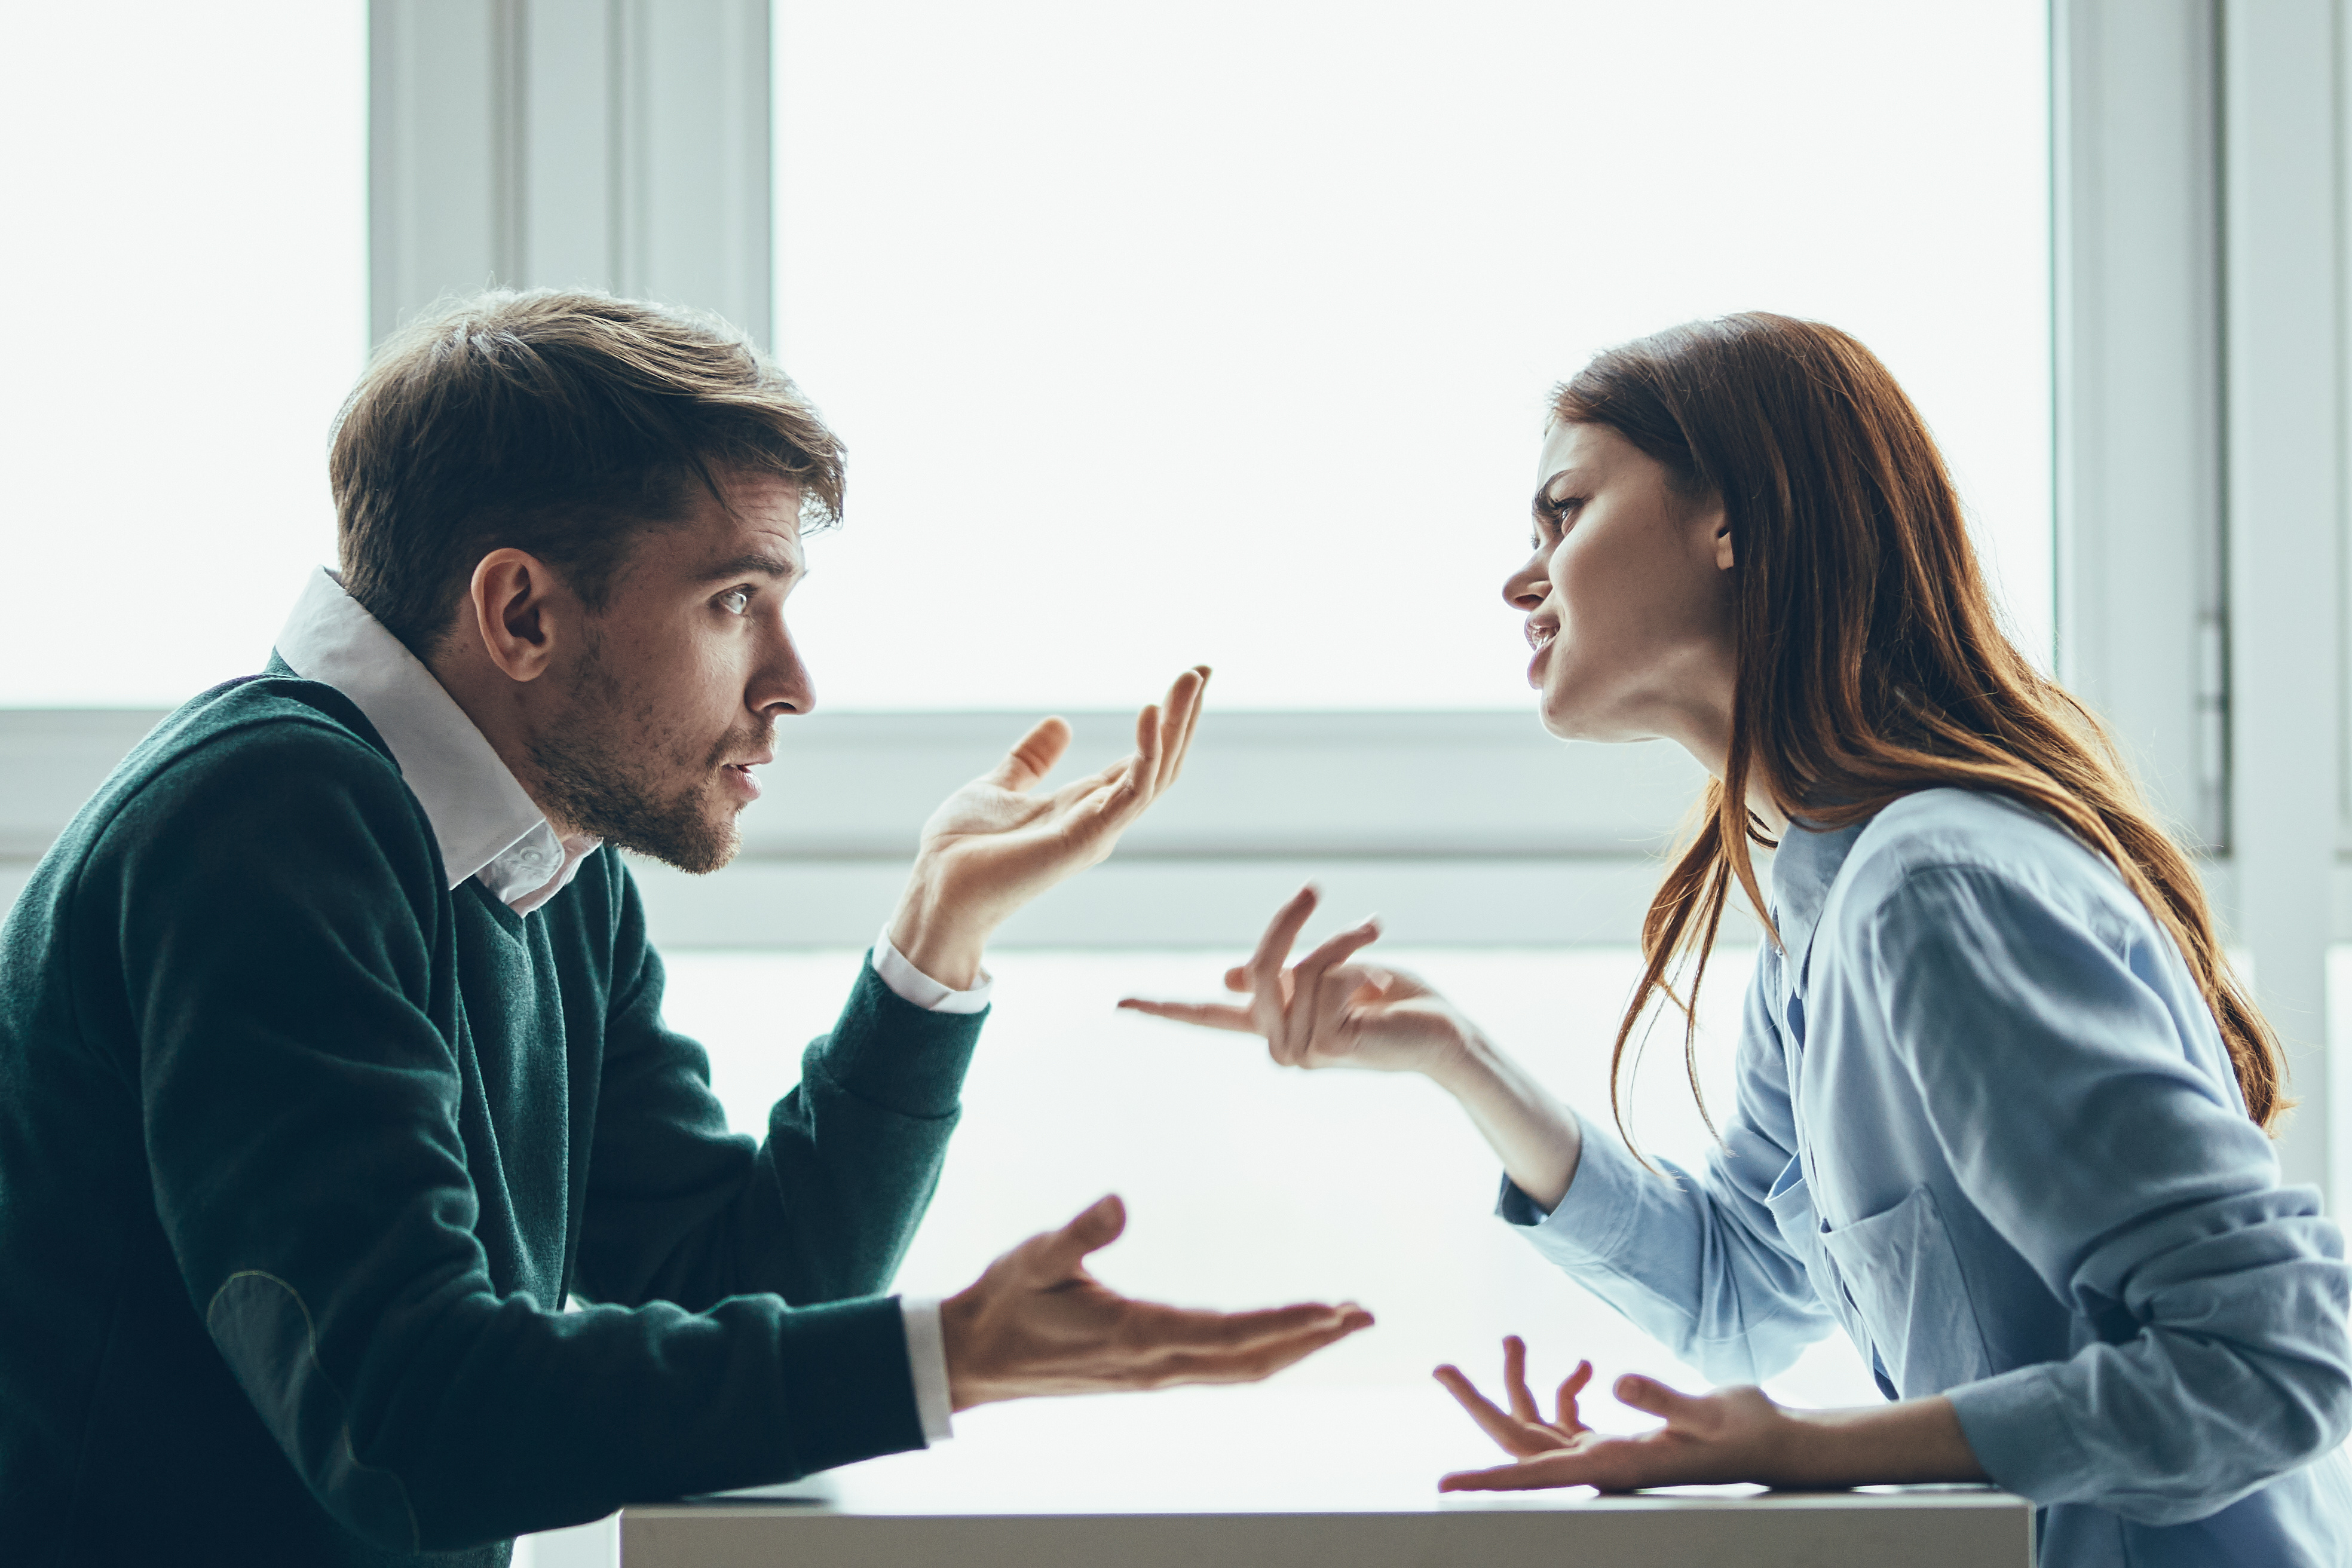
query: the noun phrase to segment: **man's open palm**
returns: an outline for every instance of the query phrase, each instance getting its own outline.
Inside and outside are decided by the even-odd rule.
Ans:
[[[1069,725],[1056,716],[1037,722],[996,767],[953,793],[922,827],[916,878],[894,926],[894,941],[916,966],[950,984],[961,983],[957,972],[975,966],[981,945],[1001,921],[1053,885],[1109,856],[1120,836],[1179,776],[1192,741],[1210,670],[1199,666],[1178,677],[1162,703],[1146,706],[1138,716],[1135,752],[1108,767],[1045,794],[1035,791],[1071,742]]]

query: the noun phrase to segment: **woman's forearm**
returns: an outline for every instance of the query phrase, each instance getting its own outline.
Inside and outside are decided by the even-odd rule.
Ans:
[[[1990,1479],[1966,1436],[1951,1401],[1939,1395],[1874,1406],[1836,1410],[1784,1412],[1801,1436],[1787,1458],[1786,1472],[1769,1478],[1783,1485],[1832,1487],[1876,1484],[1982,1481]]]
[[[1579,1120],[1510,1058],[1481,1036],[1472,1035],[1426,1075],[1453,1094],[1497,1154],[1510,1180],[1547,1212],[1558,1205],[1569,1189],[1581,1155]]]

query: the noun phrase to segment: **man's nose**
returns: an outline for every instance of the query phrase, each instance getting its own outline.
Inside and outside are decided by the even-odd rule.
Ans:
[[[806,714],[815,707],[815,694],[812,677],[789,634],[779,632],[774,637],[747,698],[748,707],[772,717]]]

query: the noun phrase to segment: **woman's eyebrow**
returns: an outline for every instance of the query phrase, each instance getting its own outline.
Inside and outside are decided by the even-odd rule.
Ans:
[[[1572,488],[1575,470],[1564,469],[1545,481],[1537,493],[1531,508],[1532,514],[1538,521],[1557,526],[1575,502],[1565,497],[1556,496],[1555,492],[1564,488]]]

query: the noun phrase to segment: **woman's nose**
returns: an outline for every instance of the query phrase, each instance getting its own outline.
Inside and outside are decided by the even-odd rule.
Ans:
[[[1540,552],[1509,575],[1503,586],[1503,595],[1508,605],[1517,612],[1528,613],[1539,606],[1548,595],[1550,586],[1548,571],[1548,562]]]

